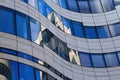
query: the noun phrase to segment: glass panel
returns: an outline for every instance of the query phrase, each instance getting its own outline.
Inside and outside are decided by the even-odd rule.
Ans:
[[[36,70],[36,80],[43,80],[42,77],[42,72],[38,70]]]
[[[41,34],[40,30],[41,32],[40,24],[35,20],[31,18],[30,21],[31,34],[31,37],[32,41],[38,44],[40,44],[40,42],[42,39],[40,35],[41,35]]]
[[[108,27],[108,26],[104,27],[97,27],[97,30],[99,38],[106,38],[110,37],[110,33]]]
[[[120,52],[117,52],[117,55],[120,63]]]
[[[94,27],[85,27],[86,33],[86,37],[89,38],[97,38],[96,28]]]
[[[92,53],[91,58],[92,56],[93,66],[96,67],[105,67],[105,62],[103,58],[103,57],[102,53],[101,55],[93,55]]]
[[[18,56],[32,61],[33,59],[33,57],[24,53],[20,52],[18,52]]]
[[[0,32],[7,32],[5,33],[15,34],[14,21],[14,16],[13,11],[9,9],[8,11],[6,8],[4,8],[0,7]]]
[[[1,48],[0,51],[4,53],[13,54],[11,55],[16,55],[16,51],[11,50],[3,48]]]
[[[28,0],[28,3],[34,7],[37,8],[37,0]]]
[[[101,0],[90,0],[89,3],[90,3],[91,11],[94,13],[99,12],[103,12],[102,7],[100,1]]]
[[[73,11],[79,12],[78,7],[76,1],[77,0],[68,0],[69,9]]]
[[[90,13],[90,9],[88,3],[88,1],[84,0],[86,1],[78,1],[78,5],[80,10],[80,12],[85,13]]]
[[[112,36],[116,36],[120,35],[120,23],[112,25],[109,26],[110,30]]]
[[[113,0],[115,5],[120,5],[120,0]]]
[[[73,28],[72,26],[73,30],[72,28],[73,32],[72,30],[73,34],[74,35],[80,37],[84,37],[84,32],[82,24],[77,22],[73,22]]]
[[[90,57],[90,55],[85,53],[79,52],[79,55],[81,63],[82,66],[86,66],[91,67],[92,65]]]
[[[114,53],[110,54],[108,54],[104,55],[106,63],[108,67],[113,66],[118,66],[119,65],[116,54]]]
[[[27,3],[28,3],[28,0],[20,0]]]
[[[18,77],[18,63],[16,62],[10,61],[11,68],[12,80],[19,80]]]
[[[101,1],[103,8],[104,11],[109,11],[115,9],[115,5],[114,7],[113,2],[112,0],[101,0]]]
[[[60,6],[66,9],[68,9],[68,7],[67,0],[59,0],[60,4]]]
[[[47,16],[46,10],[45,6],[46,6],[43,0],[38,0],[38,8],[39,12],[45,16]]]
[[[32,67],[21,63],[19,63],[19,68],[20,80],[34,80],[34,71]]]
[[[23,15],[24,14],[17,13],[16,17],[16,21],[17,31],[17,35],[26,39],[29,39],[30,41],[30,32],[29,34],[30,31],[28,25],[28,20],[27,16]]]

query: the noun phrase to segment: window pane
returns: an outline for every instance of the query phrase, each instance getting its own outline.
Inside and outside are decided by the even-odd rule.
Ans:
[[[28,3],[28,0],[20,0],[27,3]]]
[[[73,32],[72,30],[73,34],[74,35],[80,37],[84,37],[84,32],[82,24],[77,22],[73,22],[73,28],[72,26],[73,30],[72,28]]]
[[[67,0],[59,0],[60,4],[60,6],[66,9],[68,9],[68,7]]]
[[[45,5],[44,1],[42,0],[38,0],[38,8],[39,12],[45,16],[47,16]]]
[[[34,7],[37,8],[37,0],[28,0],[28,3]]]
[[[21,63],[19,63],[19,68],[20,80],[34,80],[34,71],[32,67]]]
[[[22,14],[17,13],[16,17],[16,21],[17,31],[17,35],[26,39],[29,39],[30,41],[30,32],[29,34],[30,31],[28,25],[28,20],[27,16],[26,16]]]
[[[78,7],[76,1],[77,0],[68,0],[69,9],[73,11],[79,12]]]
[[[19,80],[18,77],[18,63],[16,62],[10,61],[11,68],[12,80]]]
[[[97,27],[97,30],[99,38],[106,38],[110,37],[110,33],[107,26],[105,27]]]
[[[117,55],[120,63],[120,52],[117,52]]]
[[[33,57],[24,53],[20,52],[18,52],[18,56],[32,61],[33,59]]]
[[[79,55],[81,63],[82,66],[86,66],[91,67],[92,66],[90,56],[89,54],[79,52]]]
[[[36,80],[43,80],[42,77],[42,72],[38,70],[36,70]]]
[[[115,5],[114,7],[113,2],[112,0],[101,0],[101,1],[103,8],[104,11],[109,11],[115,9]]]
[[[108,54],[104,55],[106,63],[108,67],[111,66],[118,66],[119,65],[116,54],[114,53],[110,54]]]
[[[103,55],[91,55],[93,63],[93,66],[96,67],[105,67],[105,62],[103,58]]]
[[[100,1],[101,0],[91,0],[89,1],[91,9],[91,10],[93,13],[98,12],[103,12],[102,7]]]
[[[88,1],[84,0],[86,1],[78,1],[78,5],[79,5],[80,12],[85,13],[90,13],[90,9],[88,3]]]
[[[40,44],[40,40],[42,40],[40,35],[41,35],[40,29],[41,31],[40,26],[40,24],[35,20],[31,18],[30,21],[31,34],[31,37],[32,41],[38,44]]]
[[[116,36],[120,35],[120,23],[112,25],[109,26],[110,30],[112,36]]]
[[[3,32],[10,33],[11,34],[15,34],[14,21],[14,15],[12,10],[8,10],[5,8],[1,8],[0,6],[0,31]]]
[[[94,27],[85,27],[86,33],[86,37],[89,38],[97,38],[96,28]]]

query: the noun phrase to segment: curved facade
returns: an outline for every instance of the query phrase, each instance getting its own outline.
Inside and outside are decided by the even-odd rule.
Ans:
[[[4,0],[0,2],[0,80],[119,80],[120,73],[119,69],[120,69],[120,29],[120,16],[119,18],[120,1],[116,0],[58,0]]]

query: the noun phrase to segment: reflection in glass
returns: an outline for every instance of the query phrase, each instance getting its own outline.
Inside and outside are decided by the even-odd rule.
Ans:
[[[26,39],[30,40],[30,32],[28,24],[28,16],[24,15],[20,13],[17,13],[16,16],[16,23],[17,31],[17,35]]]
[[[35,20],[31,18],[30,21],[30,25],[31,33],[31,37],[32,41],[38,44],[40,44],[41,38],[41,30],[40,23],[39,23]]]

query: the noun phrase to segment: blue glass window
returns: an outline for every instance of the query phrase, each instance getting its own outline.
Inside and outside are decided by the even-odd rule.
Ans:
[[[42,72],[38,70],[35,71],[36,75],[36,80],[43,80],[42,77]]]
[[[111,25],[109,26],[110,30],[112,36],[116,36],[120,35],[120,23],[116,23],[118,24]]]
[[[31,37],[32,41],[38,44],[40,44],[41,37],[40,36],[40,32],[41,28],[40,27],[40,23],[35,20],[31,18],[30,21],[31,34]]]
[[[36,8],[37,8],[37,0],[28,0],[28,3],[32,6]]]
[[[60,4],[60,6],[66,9],[68,9],[68,7],[67,0],[59,0]]]
[[[16,55],[16,51],[11,50],[3,48],[1,48],[0,51],[4,53],[13,54],[11,55]]]
[[[84,30],[82,24],[77,22],[73,22],[73,26],[72,29],[73,27],[72,31],[73,35],[80,37],[85,37],[84,32]]]
[[[43,0],[38,0],[38,8],[39,12],[45,16],[47,16],[45,5],[46,5]]]
[[[87,0],[83,0],[85,1],[78,1],[78,5],[80,10],[80,12],[85,13],[90,13],[91,12],[90,9],[89,5]]]
[[[90,5],[92,13],[93,12],[94,13],[99,12],[103,12],[100,0],[89,0]]]
[[[24,53],[20,52],[18,52],[18,56],[32,61],[33,59],[33,57]]]
[[[108,27],[107,26],[105,27],[97,27],[97,30],[99,38],[106,38],[110,37],[110,33]]]
[[[20,0],[27,3],[28,3],[28,0]]]
[[[113,0],[115,5],[120,5],[120,1],[118,0]]]
[[[84,66],[91,67],[92,65],[90,57],[90,55],[86,53],[79,52],[80,62],[81,60],[81,65]]]
[[[112,0],[101,0],[101,1],[103,8],[104,11],[109,11],[115,9],[115,7]]]
[[[78,7],[76,1],[77,0],[68,0],[69,9],[72,11],[74,11],[79,12]]]
[[[117,52],[117,55],[120,63],[120,52]]]
[[[17,13],[16,16],[16,23],[17,31],[17,35],[26,39],[30,40],[30,32],[28,24],[28,17],[20,13]]]
[[[91,57],[93,62],[93,66],[96,67],[105,67],[105,62],[103,56],[104,55],[98,54],[94,54],[96,55],[92,54]]]
[[[19,71],[20,77],[19,75],[20,79],[21,80],[34,80],[34,71],[33,67],[20,63],[19,64]]]
[[[65,18],[61,18],[64,20],[62,20],[64,25],[64,27],[69,29],[71,26],[71,21]]]
[[[86,35],[87,38],[97,38],[97,34],[96,29],[95,27],[85,27]]]
[[[108,54],[104,55],[106,63],[106,64],[108,67],[113,66],[118,66],[119,65],[117,57],[115,53],[111,53],[113,54]]]
[[[12,80],[19,80],[18,77],[18,63],[16,62],[10,61],[11,68]]]
[[[14,21],[14,12],[11,10],[10,9],[8,10],[5,8],[0,7],[0,32],[4,32],[12,34],[15,34]]]
[[[47,16],[49,16],[53,10],[52,9],[50,6],[46,4],[46,8]]]

